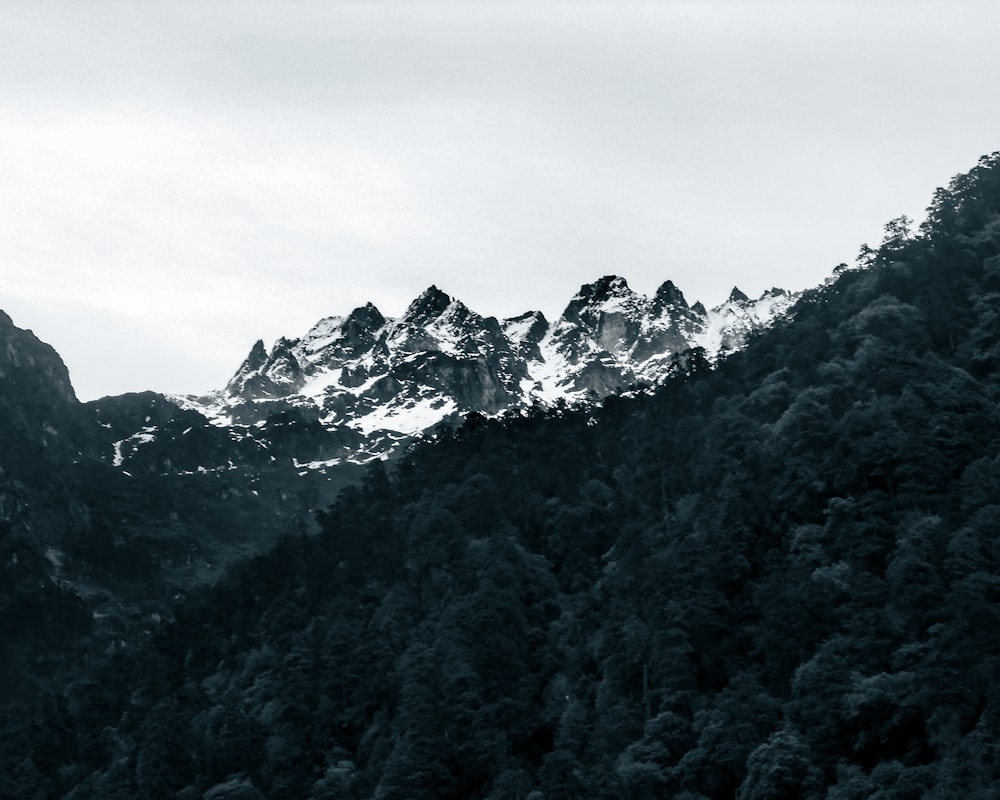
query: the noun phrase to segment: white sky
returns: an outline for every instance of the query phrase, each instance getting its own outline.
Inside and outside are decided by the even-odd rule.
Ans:
[[[345,313],[369,300],[393,316],[432,282],[483,314],[509,316],[534,307],[555,318],[580,284],[614,272],[647,294],[669,277],[693,300],[718,304],[735,283],[752,296],[774,285],[797,290],[819,284],[840,261],[852,262],[862,242],[879,243],[885,221],[904,213],[920,221],[935,189],[999,146],[1000,3],[896,1],[560,2],[57,2],[5,0],[0,6],[0,307],[61,352],[81,399],[128,391],[200,392],[223,385],[256,340],[300,335],[322,316]]]

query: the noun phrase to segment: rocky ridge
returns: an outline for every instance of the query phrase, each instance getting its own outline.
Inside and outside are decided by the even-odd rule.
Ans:
[[[606,276],[582,286],[554,323],[535,310],[504,320],[482,316],[433,285],[414,300],[400,318],[387,318],[370,302],[347,315],[323,318],[300,338],[280,338],[269,351],[259,339],[225,388],[207,395],[170,398],[187,408],[199,411],[219,427],[262,426],[276,413],[294,412],[334,433],[340,444],[313,464],[329,466],[343,459],[359,463],[386,455],[401,444],[445,422],[459,421],[470,413],[493,415],[536,406],[595,401],[627,388],[659,384],[684,352],[700,347],[711,360],[741,347],[749,333],[767,325],[791,306],[797,296],[775,288],[752,300],[735,287],[726,302],[714,308],[688,304],[682,292],[668,280],[650,297],[634,292],[620,276]]]

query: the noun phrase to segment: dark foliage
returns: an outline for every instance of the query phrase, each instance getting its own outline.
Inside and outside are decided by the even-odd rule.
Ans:
[[[377,466],[322,515],[319,535],[293,537],[186,601],[148,643],[98,662],[62,694],[49,694],[32,709],[7,706],[0,746],[0,796],[275,798],[853,798],[994,797],[1000,794],[1000,545],[1000,381],[1000,153],[938,192],[918,234],[901,219],[887,224],[885,241],[832,283],[808,293],[791,318],[715,368],[690,357],[655,395],[609,399],[601,409],[565,409],[496,421],[476,420],[415,450],[390,474]]]

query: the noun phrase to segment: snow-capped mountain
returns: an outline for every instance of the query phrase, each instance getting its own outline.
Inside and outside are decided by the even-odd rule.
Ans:
[[[502,321],[479,315],[434,286],[422,293],[398,319],[388,319],[372,305],[320,321],[301,338],[279,340],[269,349],[258,341],[225,388],[201,398],[169,398],[151,391],[78,402],[65,365],[55,351],[0,313],[0,533],[5,533],[0,572],[14,594],[45,598],[47,613],[81,642],[88,636],[105,643],[122,639],[121,620],[134,632],[146,629],[167,612],[166,600],[220,575],[233,562],[265,551],[282,534],[307,532],[312,511],[327,507],[344,487],[360,479],[364,463],[385,457],[444,420],[460,421],[472,412],[493,415],[540,405],[595,401],[621,388],[662,380],[675,357],[693,347],[705,347],[711,356],[739,346],[749,331],[768,323],[794,299],[775,289],[754,302],[736,292],[718,309],[688,306],[679,290],[667,282],[650,298],[633,292],[620,277],[607,277],[583,286],[554,323],[535,311]],[[38,665],[27,638],[13,643],[33,669]]]
[[[581,288],[554,323],[537,310],[504,320],[481,316],[433,285],[424,292],[396,319],[387,318],[371,303],[346,315],[323,318],[299,339],[280,338],[269,350],[258,340],[225,388],[205,396],[171,398],[183,406],[200,411],[220,426],[261,426],[275,414],[293,410],[344,436],[344,458],[363,461],[390,452],[399,442],[417,436],[444,421],[457,420],[470,413],[492,414],[539,404],[596,400],[634,385],[654,385],[663,379],[678,356],[693,348],[703,348],[710,359],[742,346],[749,332],[766,326],[792,304],[796,296],[774,288],[753,301],[735,287],[726,302],[708,311],[699,302],[689,306],[681,291],[669,280],[650,297],[635,293],[621,276],[606,276]]]

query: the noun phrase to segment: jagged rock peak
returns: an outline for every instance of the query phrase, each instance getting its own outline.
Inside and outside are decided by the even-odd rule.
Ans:
[[[232,394],[238,394],[250,375],[262,369],[268,361],[268,354],[262,339],[257,339],[247,356],[226,385],[225,391]]]
[[[64,401],[75,404],[77,399],[70,380],[68,369],[57,352],[49,345],[39,340],[31,330],[18,328],[8,314],[0,310],[0,379],[7,378],[13,370],[32,374],[32,383],[36,380],[45,387],[45,391],[57,396],[60,402]],[[0,404],[4,400],[2,391],[0,393]]]
[[[749,302],[749,297],[738,288],[739,287],[734,286],[726,302],[743,303]]]
[[[432,285],[427,289],[411,303],[404,314],[403,319],[409,322],[419,324],[429,322],[440,317],[452,302],[452,298],[435,285]]]
[[[242,366],[240,371],[247,370],[254,370],[259,368],[267,361],[268,355],[262,339],[257,339]]]
[[[543,313],[539,311],[528,311],[514,317],[503,319],[502,328],[510,340],[518,344],[537,344],[549,328],[549,324]]]
[[[583,285],[573,300],[582,300],[592,303],[598,303],[613,297],[621,297],[631,295],[632,291],[624,278],[616,275],[606,275],[591,283]]]
[[[289,339],[283,336],[277,340],[272,348],[270,356],[271,360],[275,361],[281,358],[290,357],[294,359],[294,347],[299,341],[295,339]]]
[[[532,324],[539,321],[543,323],[548,323],[542,311],[527,311],[516,316],[503,319],[503,325],[516,325],[525,323]]]
[[[681,290],[671,281],[667,279],[656,291],[654,298],[654,304],[658,309],[667,306],[675,306],[685,308],[689,307]]]
[[[371,331],[375,330],[385,324],[386,320],[378,308],[370,302],[364,306],[356,308],[351,312],[344,323],[344,327],[355,326],[359,328]]]
[[[287,392],[289,387],[298,388],[302,381],[302,368],[294,352],[299,340],[279,337],[268,355],[261,340],[256,342],[247,358],[227,384],[225,391],[229,395],[246,397],[277,396]]]
[[[582,312],[585,317],[616,300],[620,301],[636,297],[635,293],[631,290],[624,278],[614,275],[607,275],[591,283],[583,285],[567,306],[562,315],[563,319],[571,322],[580,320]]]

